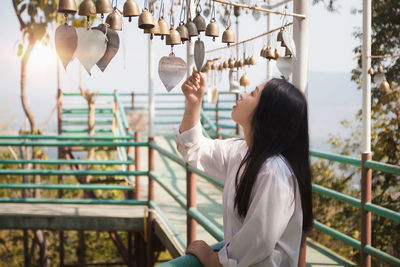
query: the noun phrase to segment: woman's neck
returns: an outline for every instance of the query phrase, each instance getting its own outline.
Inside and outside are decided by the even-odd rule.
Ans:
[[[250,147],[252,140],[252,135],[250,129],[250,127],[246,126],[242,126],[243,130],[244,137],[247,147]]]

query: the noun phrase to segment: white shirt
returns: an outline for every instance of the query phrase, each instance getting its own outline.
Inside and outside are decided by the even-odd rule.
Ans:
[[[195,127],[180,134],[177,128],[176,137],[177,149],[182,155],[186,162],[210,176],[225,183],[223,194],[223,218],[225,245],[218,253],[219,260],[222,265],[232,267],[259,266],[286,266],[297,267],[302,233],[302,222],[303,218],[299,188],[296,180],[290,169],[289,165],[281,155],[272,157],[265,161],[260,170],[254,185],[247,214],[244,219],[239,216],[234,208],[235,188],[235,177],[240,163],[248,149],[244,140],[236,139],[214,140],[203,137],[201,125],[199,122]]]

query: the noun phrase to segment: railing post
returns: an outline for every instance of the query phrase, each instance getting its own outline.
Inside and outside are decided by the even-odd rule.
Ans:
[[[140,171],[140,148],[139,146],[135,146],[135,171]],[[135,195],[135,199],[138,200],[139,200],[141,196],[140,192],[141,188],[140,183],[140,176],[136,175],[138,176],[135,176],[135,190],[136,188]],[[136,142],[140,142],[140,132],[135,132],[135,138]]]
[[[194,207],[192,208],[197,208],[197,204],[196,195],[197,192],[196,187],[196,181],[195,174],[188,169],[188,165],[186,162],[186,177],[187,191],[186,189],[187,197],[187,243],[188,245],[195,240],[196,240],[196,229],[197,223],[189,214],[189,208]]]
[[[113,112],[112,127],[112,131],[115,135],[115,133],[118,127],[116,119],[116,113],[118,109],[118,107],[115,95],[114,93],[113,108]]]
[[[365,168],[365,162],[372,159],[372,153],[362,153],[361,178],[361,266],[366,267],[371,267],[371,255],[364,252],[364,247],[367,245],[371,245],[371,212],[364,209],[365,202],[371,202],[372,184],[372,169]]]
[[[154,216],[153,211],[149,210],[147,221],[147,260],[148,266],[153,266],[154,264],[154,260],[153,239],[153,224]],[[148,139],[149,143],[148,150],[148,166],[149,172],[153,171],[154,169],[154,149],[150,146],[150,142],[154,142],[154,138],[150,136]],[[148,177],[148,200],[149,202],[154,200],[154,182],[150,175]]]
[[[58,86],[57,95],[57,100],[61,99],[58,106],[57,107],[57,129],[58,135],[62,135],[62,91]],[[59,257],[60,267],[64,267],[64,239],[63,230],[59,231]],[[58,147],[58,159],[64,158],[64,147]],[[58,184],[63,184],[63,176],[59,174],[58,179]],[[58,190],[58,198],[62,198],[63,196],[63,190]],[[57,166],[59,170],[62,170],[63,166],[61,164]],[[57,61],[57,69],[59,68],[59,64]]]
[[[216,136],[217,139],[219,139],[222,137],[218,134],[220,133],[221,129],[222,128],[218,127],[219,121],[219,95],[218,95],[216,103],[216,109],[215,114],[216,116],[215,123],[217,127]]]

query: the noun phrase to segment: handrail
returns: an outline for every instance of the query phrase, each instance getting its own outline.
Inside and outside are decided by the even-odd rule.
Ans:
[[[0,164],[34,164],[53,165],[57,164],[57,165],[61,164],[66,165],[78,164],[85,165],[114,165],[129,164],[133,164],[135,160],[125,160],[127,161],[119,160],[65,160],[67,159],[61,160],[35,159],[31,160],[15,159],[0,159]]]
[[[91,142],[89,141],[69,141],[61,142],[55,141],[57,142],[49,141],[43,142],[42,140],[41,142],[35,141],[0,141],[0,146],[55,146],[68,147],[72,146],[91,147],[106,147],[133,146],[131,147],[138,146],[148,146],[148,142],[120,142],[96,141]]]
[[[75,140],[73,139],[80,140],[127,140],[134,139],[134,136],[128,136],[124,137],[120,136],[112,136],[108,135],[104,136],[98,135],[92,136],[86,135],[88,136],[84,136],[62,135],[53,135],[55,136],[49,135],[0,135],[0,140],[3,139],[11,139],[13,140],[18,139],[43,140]]]
[[[120,185],[97,184],[28,184],[8,184],[0,183],[0,188],[3,189],[37,189],[60,190],[132,190],[132,186]]]
[[[147,205],[148,203],[147,201],[137,200],[127,200],[105,199],[69,199],[65,198],[57,199],[35,198],[0,198],[0,203],[21,203],[44,204],[98,204],[121,205]]]
[[[129,129],[129,122],[128,124],[127,119],[125,113],[124,108],[120,100],[119,96],[117,92],[115,92],[114,96],[120,113],[122,120],[123,125],[127,131],[128,127]]]
[[[102,176],[113,175],[127,175],[144,176],[148,176],[148,171],[132,171],[110,170],[58,170],[44,169],[40,170],[12,169],[0,169],[0,175],[97,175]]]

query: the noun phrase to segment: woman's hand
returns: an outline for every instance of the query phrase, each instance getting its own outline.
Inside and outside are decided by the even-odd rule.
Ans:
[[[222,266],[219,261],[217,253],[218,252],[214,252],[210,246],[202,240],[194,240],[188,247],[186,251],[187,254],[192,254],[196,256],[205,267],[222,267]]]
[[[189,104],[201,104],[204,95],[206,83],[204,77],[199,73],[195,72],[183,83],[182,87],[182,91],[184,94]]]

